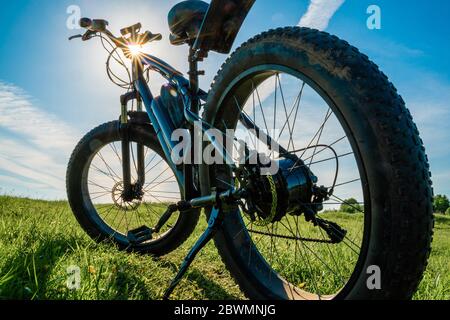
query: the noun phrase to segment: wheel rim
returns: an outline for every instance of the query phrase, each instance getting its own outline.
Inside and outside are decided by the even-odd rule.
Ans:
[[[345,177],[347,173],[356,172],[359,177],[337,180],[334,196],[325,204],[331,208],[341,205],[349,195],[338,190],[358,185],[359,190],[356,203],[346,205],[357,214],[322,213],[318,216],[331,220],[336,220],[347,229],[352,231],[339,246],[316,242],[306,242],[307,239],[323,240],[327,237],[322,230],[306,223],[302,217],[290,217],[269,226],[257,227],[244,215],[236,215],[234,221],[228,224],[232,242],[248,245],[249,249],[241,251],[241,259],[247,258],[249,265],[253,263],[259,271],[254,270],[254,276],[272,296],[279,298],[300,299],[330,299],[345,295],[361,272],[368,245],[368,230],[370,230],[370,197],[364,167],[355,141],[347,124],[332,100],[317,84],[303,74],[283,66],[273,65],[266,65],[249,69],[234,80],[224,92],[220,101],[215,123],[221,130],[236,129],[239,136],[239,114],[243,109],[249,118],[265,131],[279,128],[276,138],[289,152],[302,147],[313,147],[296,154],[310,167],[324,167],[332,158],[327,156],[323,148],[314,147],[328,139],[328,145],[338,149],[338,155],[344,165],[339,178]],[[317,95],[310,100],[311,106],[317,107],[316,99],[321,97],[324,107],[321,115],[314,109],[316,119],[322,119],[315,130],[294,132],[299,123],[304,129],[309,120],[304,115],[307,108],[304,103],[309,93]],[[214,176],[210,183],[223,188],[233,185],[233,179],[228,170],[227,174]],[[325,133],[333,122],[339,125],[342,135]],[[268,104],[273,104],[272,115],[264,110]],[[298,91],[293,94],[293,89],[292,79],[296,79]],[[254,139],[246,137],[248,145],[255,147]],[[352,152],[346,152],[342,146],[346,142]],[[288,91],[282,86],[286,82],[290,83]],[[282,117],[277,118],[277,114],[284,115],[284,122],[279,121]],[[237,221],[241,224],[240,228],[232,227]],[[324,170],[313,169],[315,174]],[[260,88],[266,92],[261,95]],[[354,162],[352,166],[346,162]],[[234,108],[235,113],[229,111]]]
[[[152,229],[169,204],[175,203],[181,200],[181,193],[179,183],[169,166],[160,153],[148,146],[144,145],[145,171],[146,181],[143,187],[143,199],[137,199],[127,202],[122,199],[121,194],[123,187],[123,182],[121,178],[122,167],[121,154],[121,143],[119,138],[111,138],[95,148],[85,166],[83,171],[82,186],[84,203],[90,213],[91,218],[103,233],[123,244],[130,244],[127,236],[128,232],[144,226]],[[153,234],[153,238],[138,244],[140,246],[145,246],[162,240],[168,236],[179,220],[180,215],[176,212],[158,234]],[[131,159],[131,174],[132,184],[137,182],[137,141],[130,141]]]

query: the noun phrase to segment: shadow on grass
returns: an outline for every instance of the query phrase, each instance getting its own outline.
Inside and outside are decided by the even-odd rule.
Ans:
[[[126,272],[122,272],[117,274],[113,286],[116,292],[114,297],[111,297],[111,299],[118,300],[128,300],[132,296],[137,297],[142,300],[149,300],[154,299],[155,294],[151,289],[150,291],[148,287],[145,283],[140,277],[136,276],[132,273]]]
[[[48,285],[49,277],[57,261],[66,253],[76,246],[76,238],[70,239],[57,237],[40,242],[38,248],[32,249],[30,245],[24,244],[16,250],[16,254],[11,257],[4,263],[0,274],[2,275],[0,279],[0,297],[10,299],[44,299]]]
[[[239,297],[236,296],[229,293],[219,284],[206,277],[203,272],[192,266],[191,266],[185,276],[186,279],[191,282],[195,282],[203,291],[204,298],[210,300],[239,300]],[[170,261],[166,260],[162,258],[155,258],[156,261],[159,262],[160,267],[163,268],[170,269],[174,276],[178,271],[180,266]],[[167,286],[170,284],[168,282]]]
[[[239,297],[230,294],[225,290],[220,285],[204,276],[198,269],[192,268],[190,272],[187,276],[187,279],[190,281],[196,282],[200,288],[204,289],[204,295],[206,299],[213,300],[239,300]]]
[[[64,235],[53,235],[51,238],[27,241],[16,248],[13,255],[7,257],[0,270],[0,299],[58,299],[64,297],[71,298],[65,294],[58,297],[48,295],[65,282],[65,278],[50,279],[55,267],[61,258],[79,247],[81,239]],[[129,271],[117,272],[113,280],[107,284],[107,292],[97,292],[96,299],[119,300],[126,300],[135,298],[145,300],[154,299],[159,296],[145,280],[133,266],[122,260],[117,266]],[[185,278],[189,281],[197,284],[202,290],[203,298],[211,300],[235,300],[239,298],[228,293],[221,285],[209,279],[205,273],[191,266]],[[174,276],[179,269],[179,265],[163,258],[153,258],[160,268],[159,273],[165,269]],[[75,294],[72,298],[78,299]],[[158,288],[163,291],[165,288]],[[148,258],[143,255],[143,259]]]

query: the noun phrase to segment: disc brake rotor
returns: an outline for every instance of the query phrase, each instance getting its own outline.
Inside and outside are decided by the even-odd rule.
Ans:
[[[132,211],[136,210],[140,207],[142,200],[138,199],[134,199],[131,201],[124,201],[123,199],[123,195],[122,195],[124,190],[123,186],[123,182],[117,182],[114,186],[111,193],[114,204],[120,209],[124,211]]]

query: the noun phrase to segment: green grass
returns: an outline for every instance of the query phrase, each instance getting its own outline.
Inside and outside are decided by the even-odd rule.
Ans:
[[[0,196],[0,299],[159,299],[167,285],[175,274],[179,265],[187,252],[206,225],[203,218],[190,240],[176,251],[162,258],[155,258],[120,252],[110,245],[95,243],[87,237],[76,222],[66,202],[49,202]],[[200,254],[172,296],[175,299],[244,299],[243,295],[223,265],[213,244],[211,242]],[[440,215],[436,216],[436,226],[432,253],[426,273],[415,298],[420,299],[450,299],[450,217]],[[77,290],[69,290],[66,285],[68,266],[77,265],[81,270],[81,288]],[[281,263],[289,270],[289,261],[280,256]],[[334,214],[334,218],[344,223],[345,216]],[[302,282],[301,275],[292,274],[297,277],[297,282]],[[344,251],[341,259],[346,259]]]

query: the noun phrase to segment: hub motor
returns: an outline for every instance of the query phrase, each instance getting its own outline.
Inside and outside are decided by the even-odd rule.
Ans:
[[[311,204],[313,196],[313,186],[316,179],[311,174],[308,168],[300,161],[296,161],[288,159],[277,160],[278,170],[275,175],[261,175],[256,166],[252,166],[250,170],[247,170],[246,189],[248,194],[244,211],[256,225],[265,225],[279,221],[287,214],[298,215],[304,213],[306,207]]]

